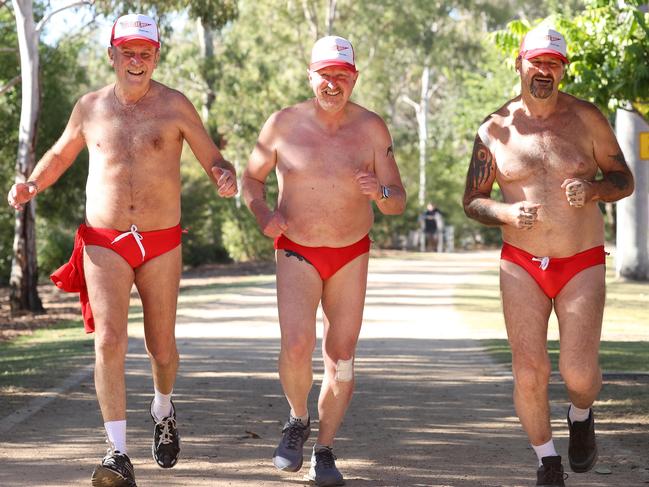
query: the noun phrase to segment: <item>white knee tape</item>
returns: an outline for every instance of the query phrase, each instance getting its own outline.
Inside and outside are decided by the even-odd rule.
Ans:
[[[347,382],[351,381],[354,377],[354,367],[353,363],[354,357],[349,358],[351,359],[345,360],[337,360],[336,367],[335,380],[341,382]]]

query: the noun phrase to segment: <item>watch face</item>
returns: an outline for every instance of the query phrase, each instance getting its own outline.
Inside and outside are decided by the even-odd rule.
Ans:
[[[382,195],[384,199],[386,199],[390,197],[391,192],[389,187],[385,186],[383,186],[382,189]]]

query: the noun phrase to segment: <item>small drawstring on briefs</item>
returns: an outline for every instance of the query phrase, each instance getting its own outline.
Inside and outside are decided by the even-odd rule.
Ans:
[[[119,235],[110,243],[114,244],[124,238],[132,235],[140,250],[142,254],[142,261],[145,257],[145,250],[141,242],[143,240],[143,236],[138,232],[137,226],[132,224],[130,230]]]
[[[550,257],[547,256],[543,257],[533,257],[531,261],[540,262],[539,268],[543,270],[544,271],[548,268],[550,261]]]

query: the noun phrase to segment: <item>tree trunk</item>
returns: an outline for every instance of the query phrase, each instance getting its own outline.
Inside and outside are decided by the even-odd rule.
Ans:
[[[617,137],[627,162],[635,178],[635,190],[633,194],[617,203],[617,224],[616,243],[617,247],[616,262],[616,270],[618,277],[634,280],[645,281],[649,280],[649,260],[648,237],[649,215],[649,161],[640,159],[640,133],[646,133],[645,137],[649,137],[649,124],[635,112],[626,110],[618,110],[616,116],[616,131]]]
[[[34,21],[32,4],[32,0],[13,0],[21,62],[22,89],[21,112],[15,182],[24,182],[33,170],[35,163],[35,150],[36,128],[40,105],[38,35]],[[31,200],[22,211],[16,211],[12,266],[10,280],[10,302],[12,311],[43,311],[42,303],[38,295],[37,286],[38,274],[36,252],[35,219],[35,201]]]
[[[417,114],[419,145],[419,183],[418,202],[421,210],[426,206],[426,170],[427,148],[428,132],[427,132],[429,93],[430,67],[424,66],[421,79],[421,94]]]

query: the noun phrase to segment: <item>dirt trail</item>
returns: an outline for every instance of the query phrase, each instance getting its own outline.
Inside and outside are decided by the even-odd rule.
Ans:
[[[509,371],[491,361],[452,307],[452,284],[470,281],[472,272],[493,268],[498,257],[494,254],[436,256],[430,260],[372,259],[368,304],[356,361],[357,391],[336,444],[339,466],[350,486],[513,487],[534,485],[535,459],[515,416],[511,400],[512,386]],[[269,461],[288,410],[276,374],[278,335],[272,276],[237,278],[235,290],[218,287],[235,279],[202,277],[185,278],[178,316],[178,335],[182,362],[174,397],[183,439],[182,459],[173,470],[158,469],[150,459],[151,423],[147,412],[152,390],[148,361],[135,325],[127,362],[129,454],[133,460],[139,486],[304,486],[308,461],[299,474],[285,474],[274,469]],[[89,473],[104,451],[102,423],[95,400],[91,374],[87,373],[39,410],[0,433],[0,486],[89,486]],[[632,442],[607,421],[598,422],[601,465],[607,465],[614,474],[571,474],[566,484],[571,487],[635,487],[649,484],[649,429],[634,430]],[[560,453],[567,454],[564,395],[558,382],[552,385],[555,438]],[[317,344],[315,363],[316,381],[309,408],[314,416],[321,370]]]

